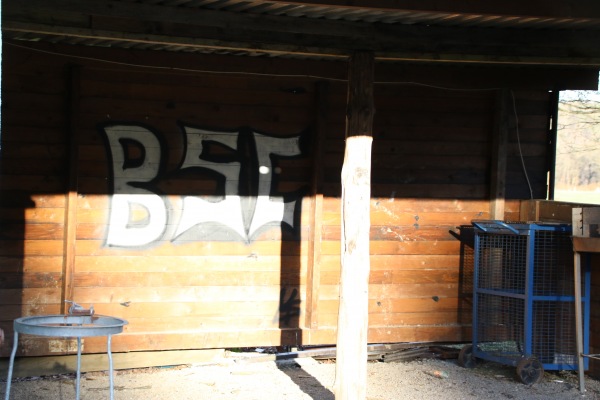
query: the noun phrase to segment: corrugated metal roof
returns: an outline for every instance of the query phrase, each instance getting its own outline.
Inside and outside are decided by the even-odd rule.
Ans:
[[[442,12],[356,7],[341,5],[327,5],[296,2],[253,0],[113,0],[118,2],[125,3],[196,9],[202,9],[259,15],[284,16],[296,18],[319,19],[371,23],[453,27],[506,28],[566,30],[583,29],[600,32],[600,17],[590,18],[580,17],[566,18],[562,17],[522,16],[457,12]],[[341,56],[315,54],[308,56],[301,54],[290,54],[268,50],[231,50],[214,47],[191,46],[128,40],[104,38],[100,40],[89,36],[65,35],[49,32],[31,32],[15,30],[4,31],[4,38],[28,41],[43,41],[55,43],[151,50],[161,50],[196,53],[228,54],[269,57],[318,58],[325,59],[340,58]]]
[[[600,29],[600,18],[560,18],[482,14],[399,10],[345,6],[339,5],[335,6],[291,3],[276,1],[218,0],[122,0],[120,1],[170,6],[198,8],[236,12],[273,15],[283,15],[293,17],[318,18],[337,20],[390,23],[453,26],[487,27],[508,28],[513,27],[517,28],[556,29]]]

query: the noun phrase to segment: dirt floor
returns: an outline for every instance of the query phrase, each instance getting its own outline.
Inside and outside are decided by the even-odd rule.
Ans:
[[[237,353],[228,353],[225,357],[211,364],[124,370],[116,371],[114,375],[114,399],[169,399],[184,400],[188,399],[295,400],[334,400],[335,361],[304,358],[281,361],[258,361],[253,354]],[[543,382],[528,386],[518,381],[515,368],[489,362],[480,362],[474,369],[467,369],[458,365],[455,359],[445,360],[428,358],[396,362],[369,362],[367,400],[426,399],[511,399],[515,400],[550,399],[600,399],[600,381],[587,377],[585,383],[587,391],[583,393],[579,392],[576,372],[571,371],[555,372],[545,372]],[[12,381],[10,399],[42,400],[75,399],[75,380],[73,374],[41,377],[19,378]],[[103,372],[82,373],[80,398],[92,400],[110,398],[108,374]],[[0,393],[5,394],[6,384],[5,379],[0,382]]]

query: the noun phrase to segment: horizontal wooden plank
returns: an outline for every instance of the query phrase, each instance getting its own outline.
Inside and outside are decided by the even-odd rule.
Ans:
[[[160,239],[167,241],[173,241],[181,244],[185,244],[185,242],[207,240],[212,239],[221,241],[238,242],[242,242],[246,240],[239,235],[236,231],[222,224],[214,222],[207,222],[195,227],[190,228],[191,232],[196,228],[201,228],[200,233],[191,233],[191,237],[186,238],[170,236],[177,231],[179,221],[173,221],[165,226],[164,232],[169,232]],[[292,232],[288,229],[275,226],[269,229],[264,229],[252,236],[252,242],[268,241],[272,242],[279,241],[289,241],[297,239],[302,241],[306,240],[311,229],[305,225],[300,228],[299,232]],[[76,236],[77,240],[105,240],[110,230],[108,226],[103,224],[83,223],[77,224]],[[211,237],[216,232],[220,232],[217,238]]]
[[[171,302],[166,300],[163,302],[150,302],[132,301],[124,303],[94,303],[95,310],[98,314],[105,315],[111,315],[126,319],[143,318],[149,319],[167,317],[171,318],[178,317],[204,317],[245,316],[263,316],[267,315],[274,316],[280,305],[280,299],[278,295],[272,298],[259,301],[249,298],[244,301],[228,301],[219,297],[203,301],[181,302]],[[87,307],[88,304],[80,303]]]
[[[371,193],[372,197],[405,198],[419,198],[442,199],[452,199],[467,200],[472,199],[477,200],[486,198],[486,185],[467,185],[442,183],[428,184],[413,183],[407,184],[393,184],[372,182]],[[334,196],[339,197],[341,188],[338,183],[328,182],[323,184],[323,191],[326,196]]]
[[[61,312],[61,304],[51,303],[36,303],[32,304],[20,304],[0,305],[0,315],[2,315],[2,320],[9,321],[19,318],[29,316],[43,315],[60,314]]]
[[[445,298],[457,298],[464,288],[461,283],[454,284],[450,283],[445,284],[441,283],[433,284],[369,284],[369,299],[381,302],[383,304],[388,304],[386,302],[393,302],[399,299],[417,299],[434,307],[435,299],[436,298],[440,301]],[[338,306],[331,306],[339,301],[339,285],[320,285],[319,299],[323,304],[319,303],[319,307],[335,307],[331,310]],[[386,305],[386,309],[390,307]]]
[[[219,189],[218,182],[209,179],[201,180],[191,180],[180,179],[176,180],[160,181],[157,187],[158,192],[174,195],[189,195],[193,196],[200,195],[213,195],[222,196],[223,192]],[[105,177],[88,177],[81,179],[78,186],[79,193],[87,195],[91,194],[94,195],[112,193],[112,189]],[[307,186],[306,182],[283,181],[278,183],[276,189],[278,193],[286,194],[298,191],[302,192],[306,191]]]
[[[223,302],[268,301],[279,300],[281,293],[281,288],[278,284],[271,286],[224,286],[180,287],[158,287],[148,288],[142,287],[136,288],[74,287],[73,297],[82,303],[90,304],[113,303],[142,302],[147,303],[153,302],[158,303],[168,303],[204,302],[217,300]],[[296,295],[303,302],[305,287],[287,287],[286,291],[291,295],[294,289],[297,289]]]
[[[24,209],[16,208],[0,208],[0,221],[4,222],[29,223],[55,223],[57,224],[64,223],[64,208],[56,207],[42,207],[28,208],[30,207]]]
[[[2,207],[0,211],[4,213],[9,213],[9,210],[1,211],[4,209],[13,209],[12,212],[20,216],[22,212],[18,210],[33,208],[63,208],[65,204],[65,195],[61,193],[59,194],[53,194],[33,193],[27,190],[23,190],[21,191],[2,191],[3,195],[0,199],[0,204]]]
[[[444,226],[437,226],[433,227],[429,226],[422,227],[415,223],[408,226],[385,225],[371,226],[369,235],[372,241],[384,241],[388,240],[407,241],[419,240],[422,241],[441,241],[452,240],[455,238],[453,232],[456,225]],[[334,225],[324,225],[322,235],[323,240],[339,240],[341,237],[341,227]]]
[[[57,240],[0,240],[0,256],[17,256],[21,255],[34,256],[40,256],[42,255],[53,256],[63,255],[63,240]]]
[[[385,204],[381,203],[371,208],[370,217],[372,226],[411,226],[415,227],[426,226],[456,226],[470,224],[473,219],[485,219],[489,214],[489,210],[481,210],[474,212],[404,212],[394,209],[393,211],[385,207]],[[341,221],[341,216],[339,212],[323,212],[323,225],[340,225]]]
[[[422,155],[430,157],[440,155],[444,156],[453,155],[463,155],[484,156],[488,154],[489,150],[487,144],[475,143],[471,142],[467,143],[458,143],[451,141],[423,142],[415,141],[399,142],[391,140],[374,139],[373,144],[372,157],[376,159],[379,154],[392,154],[400,157],[405,154],[408,155]],[[343,147],[341,147],[338,140],[326,140],[324,151],[334,153],[342,151]]]
[[[437,294],[437,296],[427,296],[426,290],[420,294],[426,297],[420,298],[407,298],[391,299],[369,300],[369,313],[377,314],[378,313],[399,313],[422,312],[454,312],[460,308],[461,301],[459,297],[454,297],[458,292],[448,293],[446,294],[452,297],[443,297],[444,293],[435,290],[437,285],[432,285],[431,292]],[[425,285],[420,285],[422,290]]]
[[[42,111],[42,110],[32,113],[30,109],[24,108],[13,108],[10,113],[4,113],[3,118],[3,126],[6,126],[3,130],[10,131],[11,126],[48,128],[53,129],[64,129],[67,123],[66,118],[66,113],[58,113],[46,110]]]
[[[0,289],[4,290],[7,289],[19,289],[26,288],[30,289],[35,288],[60,288],[62,284],[62,272],[50,272],[42,273],[38,272],[30,273],[3,273],[0,274]]]
[[[470,328],[460,325],[431,325],[419,326],[397,327],[385,327],[387,328],[375,327],[369,329],[368,338],[369,342],[376,343],[405,342],[460,342],[469,341],[471,338]]]
[[[444,269],[458,268],[460,260],[459,254],[440,255],[409,255],[370,255],[370,271],[383,271],[401,269],[413,270]],[[339,271],[340,267],[340,255],[322,255],[320,267],[321,271]]]
[[[65,93],[44,93],[39,90],[28,92],[24,92],[18,91],[10,93],[8,106],[10,106],[10,111],[21,110],[26,110],[33,111],[32,115],[38,112],[62,114],[66,112],[67,103],[65,100]]]
[[[75,273],[73,278],[75,286],[79,288],[88,287],[103,287],[128,288],[147,287],[178,287],[182,288],[189,287],[220,286],[250,286],[297,285],[306,283],[305,277],[297,270],[290,268],[283,271],[238,271],[234,274],[228,271],[204,271],[200,270],[193,272],[130,272],[95,272]],[[32,285],[36,283],[32,277],[24,276],[24,281]]]
[[[452,93],[440,91],[435,92],[420,90],[421,95],[411,96],[404,91],[405,87],[378,85],[374,95],[377,106],[377,115],[397,112],[404,113],[418,112],[424,110],[436,110],[435,116],[444,113],[460,113],[489,114],[493,111],[494,101],[493,90],[486,93],[481,92],[478,94],[464,92],[460,93],[456,92]]]
[[[60,95],[65,96],[66,78],[66,74],[64,74],[64,66],[57,68],[56,61],[52,62],[47,56],[37,60],[44,65],[36,69],[31,69],[30,66],[24,67],[27,64],[39,64],[35,63],[21,62],[20,66],[13,63],[6,65],[4,71],[6,71],[5,80],[6,84],[3,85],[3,90],[8,97],[13,93],[39,93],[45,95]],[[10,51],[10,62],[13,58],[22,60],[22,55],[14,51]],[[43,67],[47,68],[44,71]]]
[[[113,335],[112,340],[112,352],[128,352],[132,349],[152,351],[170,349],[229,348],[233,347],[252,346],[275,346],[280,344],[282,333],[280,329],[262,330],[197,330],[185,332],[149,332]],[[19,346],[18,356],[31,356],[76,354],[76,344],[73,339],[59,338],[30,337],[25,346]],[[82,339],[82,352],[86,354],[106,353],[106,337],[90,337]],[[7,333],[7,342],[2,346],[0,355],[7,357],[10,353],[8,343],[12,343],[12,333]],[[241,346],[235,346],[235,341]]]
[[[185,244],[175,244],[168,242],[158,242],[155,247],[147,249],[133,249],[127,248],[105,247],[103,241],[91,240],[77,241],[76,255],[93,256],[135,255],[156,256],[172,255],[174,256],[211,255],[214,257],[222,255],[245,256],[251,257],[265,255],[297,255],[306,254],[306,243],[289,241],[283,242],[256,242],[246,245],[244,243],[228,242],[189,242]],[[0,252],[2,249],[2,241],[0,241]]]
[[[372,167],[372,179],[374,183],[383,184],[395,184],[418,183],[422,184],[435,183],[446,183],[451,182],[457,184],[484,184],[488,178],[488,172],[484,169],[464,168],[462,167],[452,168],[448,166],[444,167],[434,167],[410,168],[401,169],[392,163],[389,165],[377,167]],[[326,169],[323,174],[324,179],[332,181],[339,175],[337,167],[332,169]]]
[[[410,254],[423,255],[430,254],[445,255],[458,254],[460,245],[458,241],[413,241],[409,242],[389,241],[371,241],[370,246],[370,254],[375,255],[391,255]],[[338,241],[323,241],[322,246],[322,255],[335,255],[340,253],[340,246]]]
[[[44,167],[43,170],[40,166],[40,158],[30,158],[27,156],[22,157],[17,157],[10,159],[3,159],[3,163],[2,170],[4,174],[11,175],[34,175],[42,173],[45,173],[49,175],[59,176],[67,173],[65,160],[60,158],[50,159],[45,158],[43,163]]]
[[[384,197],[383,198],[371,197],[370,204],[371,209],[377,209],[394,214],[411,213],[476,213],[489,210],[489,200],[478,200],[474,199],[470,200],[452,199],[406,198]],[[341,205],[341,201],[339,197],[325,196],[323,203],[323,212],[339,212]],[[507,209],[511,211],[518,211],[520,203],[510,199],[506,204]]]
[[[64,236],[63,223],[31,223],[27,224],[13,223],[4,223],[2,226],[3,228],[0,234],[0,238],[9,240],[11,239],[32,240],[63,239]]]
[[[401,270],[379,270],[370,272],[369,279],[369,284],[433,284],[450,283],[454,284],[459,282],[459,274],[457,269],[426,270],[411,270],[403,269]],[[321,271],[320,277],[321,277],[320,283],[324,285],[334,285],[339,283],[340,279],[339,271]]]
[[[206,88],[243,89],[260,91],[268,87],[276,88],[297,87],[302,87],[307,93],[314,92],[313,79],[300,76],[291,77],[272,75],[267,77],[251,76],[244,74],[228,74],[224,75],[216,74],[183,73],[179,71],[165,69],[161,70],[151,69],[137,69],[134,74],[128,66],[108,65],[87,65],[81,72],[82,90],[86,93],[95,93],[90,84],[102,91],[101,83],[110,82],[125,85],[129,84],[142,85],[150,83],[157,85],[169,87],[187,87],[191,89],[200,90]],[[204,55],[200,57],[206,62],[216,66],[222,65],[226,61],[230,61],[228,67],[237,68],[254,64],[258,68],[265,67],[264,62],[256,62],[252,60],[236,60],[235,58],[211,55]],[[192,68],[198,61],[198,57],[181,57],[184,53],[174,54],[180,61]],[[336,69],[335,66],[309,62],[318,67]],[[147,58],[149,54],[138,52],[137,57]],[[300,66],[287,63],[290,67],[301,68]],[[98,53],[96,49],[89,54]],[[156,58],[151,56],[148,61]],[[121,53],[121,57],[128,54]],[[279,59],[274,65],[279,63]],[[339,85],[342,89],[344,85]]]
[[[259,120],[225,120],[222,115],[192,114],[185,115],[185,125],[217,128],[218,130],[235,131],[241,126],[250,126],[256,131],[286,136],[294,136],[305,130],[310,126],[309,121],[297,121],[278,118]],[[83,137],[80,142],[82,148],[93,151],[81,153],[80,160],[93,160],[98,161],[103,160],[101,149],[105,147],[102,141],[102,137],[96,129],[97,123],[111,123],[123,121],[110,115],[86,114],[80,114],[79,123]],[[125,120],[131,122],[143,122],[145,126],[149,124],[167,141],[169,151],[177,152],[183,145],[185,137],[181,134],[176,135],[172,133],[178,129],[177,122],[180,118],[175,118],[171,115],[159,115],[151,116],[147,115]],[[343,131],[343,124],[341,130]]]
[[[223,105],[230,104],[251,106],[255,105],[274,104],[287,107],[310,108],[314,102],[314,98],[305,87],[310,85],[299,86],[297,81],[279,79],[272,81],[266,79],[231,77],[232,82],[228,83],[221,77],[214,75],[214,82],[205,79],[199,84],[186,84],[194,80],[174,79],[174,82],[158,82],[151,80],[142,83],[105,80],[96,80],[82,79],[81,86],[82,104],[91,103],[92,105],[102,101],[110,102],[123,99],[134,102],[140,100],[161,102],[164,108],[173,108],[177,109],[186,104],[207,104],[203,107],[212,107],[216,104]],[[280,85],[287,85],[289,90],[282,89]]]
[[[284,266],[306,270],[306,257],[269,255],[250,255],[232,256],[222,255],[217,258],[210,255],[171,256],[130,255],[104,256],[100,257],[92,256],[77,256],[76,261],[76,269],[77,273],[94,272],[143,272],[147,273],[160,272],[177,273],[219,271],[231,273],[268,271],[277,272]]]
[[[373,328],[380,327],[407,326],[411,326],[416,327],[424,325],[455,325],[461,323],[463,318],[471,320],[471,313],[469,312],[463,314],[460,310],[456,310],[453,312],[446,311],[440,312],[415,312],[393,313],[377,313],[369,314],[369,326]],[[333,327],[337,325],[337,314],[319,314],[319,324],[323,327]]]
[[[415,171],[418,167],[419,170],[428,169],[437,171],[444,168],[451,170],[466,170],[485,171],[489,162],[487,156],[483,155],[474,155],[465,159],[464,156],[447,154],[447,155],[426,156],[420,155],[404,154],[400,157],[395,153],[390,154],[382,153],[372,155],[372,166],[374,170],[381,168],[387,168],[398,171]],[[327,167],[341,166],[340,160],[333,157],[324,160],[324,165]]]
[[[50,304],[54,303],[59,305],[61,301],[61,291],[57,288],[25,288],[21,289],[7,289],[0,291],[0,304],[7,305],[21,305],[28,304],[35,305]]]
[[[367,339],[369,343],[389,343],[406,342],[419,343],[442,342],[463,342],[471,340],[471,328],[460,325],[425,325],[423,326],[411,326],[389,327],[384,328],[376,327],[369,329]],[[323,328],[321,329],[302,333],[307,342],[314,344],[331,344],[336,343],[336,330],[333,328]]]
[[[163,315],[158,315],[154,318],[130,318],[124,332],[131,333],[138,333],[153,332],[157,334],[164,332],[184,332],[208,330],[232,330],[236,329],[243,331],[247,329],[258,329],[263,330],[276,329],[284,327],[298,327],[298,315],[291,316],[289,320],[280,317],[279,308],[276,303],[271,312],[265,315],[222,315],[216,316],[205,315],[197,317],[181,316],[173,318],[169,314]]]
[[[63,257],[61,256],[28,256],[24,257],[22,256],[6,256],[0,257],[0,270],[3,274],[4,272],[13,273],[19,272],[34,273],[57,272],[62,271]]]
[[[53,144],[44,144],[39,142],[35,144],[29,143],[10,142],[3,146],[3,158],[20,160],[24,159],[51,160],[64,160],[67,153],[67,148],[63,143]],[[46,164],[38,164],[34,165],[38,167],[37,171],[44,171]]]
[[[335,328],[325,328],[316,330],[285,329],[257,330],[216,330],[206,331],[124,334],[112,336],[112,348],[114,353],[127,352],[134,348],[144,351],[152,351],[168,349],[227,348],[248,347],[264,347],[286,345],[327,345],[336,343]],[[447,342],[466,341],[470,340],[470,329],[461,325],[448,325],[400,326],[383,328],[375,327],[369,329],[368,338],[369,343],[422,342]],[[50,354],[47,338],[31,338],[25,351],[19,350],[19,355],[35,356]],[[83,342],[84,353],[103,353],[107,350],[105,338],[85,338]],[[0,355],[6,357],[9,353],[8,344],[13,338],[8,336]],[[60,354],[69,354],[64,351]]]
[[[52,193],[60,193],[65,191],[66,179],[64,176],[56,175],[43,175],[40,170],[40,175],[3,175],[3,179],[0,182],[0,190],[5,191],[23,191],[30,190],[31,192]]]
[[[294,123],[302,123],[308,126],[312,118],[312,110],[308,108],[303,108],[274,104],[239,105],[235,104],[217,104],[209,102],[178,103],[176,107],[169,107],[169,103],[164,101],[147,101],[140,99],[105,99],[83,98],[80,105],[80,111],[84,119],[95,115],[97,120],[103,120],[108,113],[113,120],[142,121],[147,121],[146,117],[150,116],[155,117],[172,118],[174,122],[179,119],[188,120],[190,116],[202,120],[209,116],[211,120],[222,121],[215,126],[242,126],[246,125],[255,126],[258,121],[267,120],[287,120]]]

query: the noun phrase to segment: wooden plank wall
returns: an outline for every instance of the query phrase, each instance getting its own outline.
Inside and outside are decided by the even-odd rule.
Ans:
[[[315,114],[315,84],[292,78],[281,79],[234,75],[189,74],[90,68],[82,71],[81,98],[80,163],[77,250],[74,298],[85,303],[94,303],[100,313],[121,316],[131,322],[120,348],[200,348],[248,346],[254,343],[279,344],[286,333],[299,343],[300,305],[304,298],[308,226],[302,194],[307,192],[311,174],[311,159],[302,146],[288,150],[278,143],[262,142],[251,130],[280,138],[291,138],[289,146],[294,146],[293,137],[309,142]],[[122,246],[118,236],[113,244],[106,242],[110,227],[107,217],[114,209],[106,194],[118,189],[107,186],[106,146],[98,121],[120,125],[138,121],[157,134],[165,164],[153,183],[152,193],[162,193],[168,211],[162,237],[139,246]],[[257,204],[250,202],[257,185],[261,198],[279,194],[289,197],[291,207],[296,207],[285,227],[283,223],[253,233],[248,231],[249,224],[276,203]],[[221,207],[214,208],[214,223],[200,224],[204,231],[185,225],[199,210],[192,202],[183,203],[200,195],[241,196],[243,210]],[[247,231],[236,231],[222,226],[236,227],[224,214],[245,211]],[[200,150],[193,134],[183,135],[183,130],[205,129],[222,133],[206,137]],[[225,183],[214,178],[214,173],[233,166],[242,172],[227,176]],[[269,146],[268,152],[257,157],[256,153],[266,151],[261,146]],[[258,175],[258,167],[272,170]],[[298,232],[288,231],[291,223]]]
[[[12,320],[24,315],[52,314],[61,312],[64,225],[65,217],[65,187],[68,153],[67,149],[68,141],[66,127],[68,123],[67,69],[63,60],[46,59],[43,66],[32,60],[37,58],[25,53],[17,55],[9,52],[3,60],[2,148],[0,190],[0,219],[2,227],[0,235],[0,326],[8,335],[0,353],[6,355],[12,340]],[[47,353],[57,349],[61,344],[52,345],[45,343],[32,349],[32,353]]]
[[[469,225],[471,220],[489,218],[489,201],[485,199],[489,184],[489,164],[495,91],[453,91],[409,85],[380,85],[375,86],[376,113],[374,126],[371,221],[370,342],[411,341],[459,341],[468,339],[471,314],[472,262],[468,228],[460,229],[460,225]],[[334,329],[336,322],[340,254],[339,172],[344,149],[338,144],[343,138],[343,130],[336,128],[330,130],[325,148],[325,196],[323,210],[323,243],[319,307],[319,327]],[[344,101],[343,88],[338,88],[338,97],[332,96],[329,115],[343,118]],[[519,201],[507,200],[506,217],[512,220],[518,219]],[[332,118],[330,122],[342,127],[342,121]],[[458,240],[462,234],[465,244]]]
[[[208,348],[335,343],[340,255],[340,175],[344,146],[346,83],[315,78],[320,73],[279,77],[149,69],[78,59],[78,68],[69,67],[73,59],[7,47],[4,73],[2,172],[2,240],[0,244],[0,326],[8,335],[0,354],[7,355],[12,342],[11,321],[20,316],[62,312],[65,298],[95,308],[96,312],[125,318],[130,322],[124,333],[113,338],[114,351]],[[496,91],[461,91],[419,86],[378,84],[375,88],[375,116],[371,213],[370,342],[469,340],[471,266],[467,227],[472,219],[489,217],[489,175]],[[516,91],[521,140],[536,194],[545,193],[545,144],[539,144],[548,125],[541,112],[547,107],[548,93]],[[519,199],[529,197],[518,167],[515,132],[509,135],[507,180],[514,189],[507,192],[506,219],[519,219]],[[71,343],[30,338],[18,351],[25,355],[63,354]],[[209,59],[211,68],[232,58],[193,56],[185,65],[199,71]],[[104,338],[85,339],[84,352],[105,351]],[[134,54],[140,63],[152,64],[155,54]],[[268,69],[268,61],[250,60],[253,65]],[[278,197],[288,204],[280,215]],[[200,196],[213,196],[210,201],[198,203]],[[76,188],[76,196],[67,194],[69,185]]]

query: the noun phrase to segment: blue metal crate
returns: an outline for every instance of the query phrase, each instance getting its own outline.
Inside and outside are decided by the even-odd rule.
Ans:
[[[546,370],[577,370],[577,362],[573,264],[574,260],[571,236],[571,226],[567,224],[529,223],[516,223],[497,221],[472,221],[475,233],[473,300],[473,341],[469,356],[516,366],[523,381],[528,384],[527,372],[538,379],[539,372],[530,366],[533,360]],[[590,269],[588,264],[582,273],[582,299],[584,314],[584,354],[589,350],[589,333]]]

